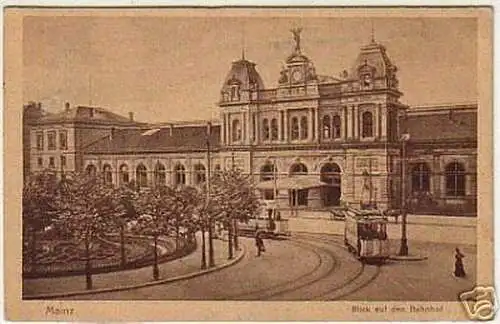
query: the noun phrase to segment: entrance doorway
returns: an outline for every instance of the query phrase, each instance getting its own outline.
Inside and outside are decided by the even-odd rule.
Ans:
[[[322,188],[322,198],[324,206],[328,207],[340,205],[341,189],[341,171],[339,166],[335,163],[327,163],[323,165],[320,171],[320,180],[328,185]]]
[[[289,191],[289,203],[291,207],[307,206],[308,202],[308,189],[293,189]],[[290,176],[294,176],[307,175],[308,171],[307,166],[302,163],[296,163],[291,166],[290,171]]]

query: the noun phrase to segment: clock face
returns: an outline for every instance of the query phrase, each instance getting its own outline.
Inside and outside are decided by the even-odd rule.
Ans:
[[[292,73],[292,79],[294,82],[298,82],[302,80],[302,72],[299,70],[294,70]]]

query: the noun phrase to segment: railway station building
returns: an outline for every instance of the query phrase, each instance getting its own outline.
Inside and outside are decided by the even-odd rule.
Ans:
[[[207,179],[207,151],[209,146],[212,171],[237,167],[250,175],[262,199],[273,200],[284,210],[296,209],[321,210],[340,206],[344,202],[357,206],[375,206],[382,209],[398,208],[401,203],[402,167],[406,170],[406,197],[410,210],[417,213],[475,214],[477,197],[476,181],[477,169],[477,103],[408,107],[401,99],[403,95],[399,89],[397,67],[391,61],[385,47],[374,40],[361,48],[351,67],[335,77],[317,73],[312,59],[305,55],[296,37],[296,46],[284,59],[284,65],[273,86],[266,88],[255,63],[243,57],[231,63],[220,91],[220,119],[216,121],[147,124],[135,121],[133,116],[123,117],[103,108],[66,105],[60,113],[52,114],[40,112],[26,122],[29,131],[25,143],[26,172],[35,172],[48,168],[64,171],[102,172],[106,180],[117,185],[133,181],[142,188],[163,184],[196,186]]]

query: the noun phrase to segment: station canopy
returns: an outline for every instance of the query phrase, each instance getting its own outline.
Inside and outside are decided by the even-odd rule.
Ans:
[[[325,186],[330,186],[327,183],[320,181],[319,176],[305,175],[297,175],[276,180],[276,188],[279,189],[298,190],[314,188]],[[271,190],[275,188],[275,180],[266,180],[268,181],[263,181],[257,184],[256,188],[262,190]]]

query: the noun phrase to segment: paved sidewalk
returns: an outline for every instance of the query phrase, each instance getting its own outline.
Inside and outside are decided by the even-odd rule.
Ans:
[[[90,293],[105,289],[118,289],[136,285],[140,286],[154,283],[153,276],[152,266],[147,266],[142,268],[108,273],[96,274],[92,276],[93,280],[93,289],[89,291],[85,290],[86,281],[84,276],[71,276],[51,278],[27,279],[23,280],[23,297],[28,298],[33,298],[40,297],[44,295],[61,294],[77,294],[80,292],[86,292]],[[201,233],[197,234],[198,247],[194,252],[182,258],[168,262],[163,263],[159,265],[160,281],[166,281],[177,277],[202,274],[201,267]],[[229,264],[238,260],[244,251],[242,250],[236,253],[233,260],[228,260],[227,246],[227,242],[215,239],[214,242],[214,260],[217,268]],[[207,263],[208,261],[208,243],[207,245]]]
[[[477,241],[476,228],[476,218],[472,217],[432,216],[408,215],[407,232],[408,239],[417,241],[441,243],[464,244],[470,244],[475,245]],[[293,217],[289,218],[289,228],[292,232],[300,232],[319,233],[340,235],[344,235],[344,221],[340,220],[334,220],[330,218],[320,217],[314,218],[306,216],[308,212],[304,211],[297,217]],[[396,238],[401,236],[401,217],[399,217],[399,223],[395,223],[393,217],[389,217],[388,234],[390,238]],[[317,211],[315,215],[320,215]]]
[[[407,223],[411,224],[432,225],[441,226],[472,227],[476,226],[477,217],[469,216],[443,215],[439,215],[407,214]],[[298,217],[294,215],[290,215],[289,211],[282,212],[282,216],[287,218],[318,219],[331,220],[332,216],[330,212],[326,211],[318,211],[298,210]],[[395,219],[395,217],[389,216],[388,218],[392,223]],[[401,223],[401,218],[399,215],[398,219]]]

